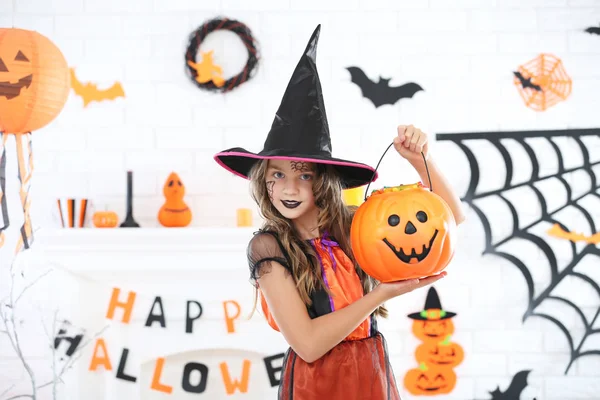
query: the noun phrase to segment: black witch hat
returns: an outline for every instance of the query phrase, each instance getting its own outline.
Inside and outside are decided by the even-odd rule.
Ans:
[[[287,87],[261,152],[253,153],[241,147],[231,148],[218,153],[213,157],[222,167],[237,175],[248,179],[250,170],[256,162],[262,159],[284,159],[329,164],[335,168],[341,178],[344,188],[351,188],[364,185],[377,179],[377,173],[374,168],[361,163],[332,157],[332,149],[322,90],[316,66],[316,53],[321,24],[319,24],[313,33],[300,60],[297,65]]]
[[[419,312],[413,313],[408,315],[409,318],[419,320],[438,320],[451,318],[457,315],[456,313],[447,311],[443,309],[437,292],[433,286],[428,291],[425,303],[424,310]]]

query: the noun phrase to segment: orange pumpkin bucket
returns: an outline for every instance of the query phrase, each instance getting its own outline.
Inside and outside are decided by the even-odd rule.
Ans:
[[[402,185],[375,190],[356,211],[351,227],[351,244],[356,260],[365,273],[381,282],[387,282],[424,277],[438,273],[445,269],[453,257],[456,244],[456,222],[449,206],[439,195],[427,189],[420,183]]]

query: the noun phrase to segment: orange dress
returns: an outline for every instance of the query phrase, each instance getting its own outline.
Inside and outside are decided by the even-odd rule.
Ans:
[[[287,350],[283,363],[279,386],[278,399],[306,400],[311,399],[376,400],[400,400],[384,337],[377,329],[375,315],[366,319],[340,343],[316,361],[308,364],[296,354],[291,347]],[[324,281],[333,296],[321,289],[311,294],[312,305],[306,308],[310,317],[315,318],[345,307],[363,297],[363,287],[351,261],[334,240],[328,237],[323,237],[304,242],[316,251]],[[268,271],[264,261],[276,261],[281,264],[291,273],[289,258],[280,243],[276,233],[263,230],[254,236],[247,248],[252,281]],[[261,306],[269,324],[273,329],[280,331],[271,315],[264,297],[261,295]]]

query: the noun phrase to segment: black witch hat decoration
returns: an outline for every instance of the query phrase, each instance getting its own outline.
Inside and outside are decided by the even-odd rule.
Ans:
[[[256,154],[240,147],[231,148],[218,153],[213,157],[217,163],[229,171],[248,180],[251,168],[261,159],[283,159],[328,164],[332,165],[338,173],[345,189],[361,186],[377,179],[377,173],[374,168],[361,163],[332,157],[332,147],[322,91],[316,64],[316,54],[321,25],[317,25],[292,75],[261,151]]]
[[[431,287],[428,292],[425,303],[424,310],[414,313],[409,314],[408,317],[412,319],[421,320],[438,320],[451,318],[457,315],[456,313],[444,310],[442,307],[438,294],[434,287]]]

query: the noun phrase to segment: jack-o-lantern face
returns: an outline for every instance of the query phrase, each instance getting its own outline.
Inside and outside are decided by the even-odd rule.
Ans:
[[[454,367],[460,364],[464,358],[464,352],[461,346],[456,343],[448,342],[439,342],[441,343],[431,342],[425,342],[418,346],[415,353],[415,357],[418,362],[424,362],[429,365],[436,365],[442,367]]]
[[[36,32],[12,28],[0,28],[0,131],[13,134],[30,132],[41,128],[54,119],[62,109],[67,99],[70,88],[70,77],[67,63],[62,53],[50,40]]]
[[[4,81],[0,81],[0,97],[5,97],[8,101],[20,95],[22,89],[27,88],[31,85],[33,77],[29,58],[19,49],[12,60],[9,59],[5,61],[0,57],[0,73],[7,73],[3,76],[8,80]],[[16,77],[14,83],[10,80],[11,75]],[[13,70],[14,71],[10,71],[7,66],[7,61]]]
[[[362,269],[369,275],[382,282],[387,282],[428,276],[442,271],[452,259],[454,252],[456,223],[453,215],[447,203],[435,193],[431,192],[418,183],[413,185],[403,185],[391,188],[385,188],[375,192],[356,210],[351,229],[351,237],[353,253]]]
[[[427,364],[422,363],[420,367],[409,370],[406,374],[404,380],[404,385],[409,392],[414,395],[434,395],[450,393],[454,389],[456,382],[456,373],[450,368],[442,368]]]
[[[451,319],[441,319],[439,320],[414,320],[412,327],[412,331],[416,337],[425,342],[431,342],[429,341],[438,342],[442,341],[449,335],[453,335],[455,328]]]
[[[177,173],[171,173],[167,179],[163,187],[163,192],[165,197],[170,200],[180,200],[184,198],[185,192],[185,187],[182,183]]]

